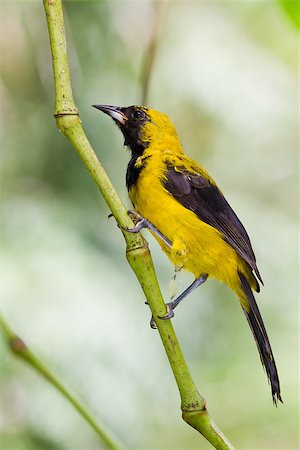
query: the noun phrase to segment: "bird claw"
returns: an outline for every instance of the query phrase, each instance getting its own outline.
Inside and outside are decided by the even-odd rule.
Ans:
[[[123,228],[125,232],[138,233],[141,229],[149,227],[148,226],[148,221],[143,217],[135,211],[129,209],[128,214],[135,224],[135,226],[131,228]]]
[[[172,302],[166,304],[167,310],[167,312],[165,316],[159,316],[158,315],[159,319],[166,320],[170,319],[174,317],[174,310]]]
[[[153,329],[157,329],[157,328],[153,315],[152,316],[150,322],[150,327]]]
[[[147,227],[146,223],[144,218],[143,218],[137,222],[134,227],[130,228],[123,228],[125,232],[137,233],[142,229]]]
[[[141,229],[146,228],[150,229],[153,233],[157,235],[169,248],[172,248],[172,243],[147,219],[145,218],[135,211],[129,210],[131,211],[128,211],[129,216],[130,216],[135,224],[136,225],[132,228],[124,228],[124,232],[125,231],[133,233],[138,233]]]
[[[138,213],[134,210],[128,210],[127,212],[130,217],[133,221],[138,221],[142,219],[143,217]]]
[[[157,329],[156,323],[153,314],[151,317],[150,323],[150,327],[153,329]],[[144,303],[147,305],[149,305],[147,301]]]

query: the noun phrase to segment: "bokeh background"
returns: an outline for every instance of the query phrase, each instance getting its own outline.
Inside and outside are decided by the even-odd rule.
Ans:
[[[260,1],[168,1],[163,3],[157,56],[151,80],[149,105],[168,114],[175,124],[187,153],[202,163],[217,181],[245,225],[251,237],[265,285],[258,300],[271,340],[280,375],[284,405],[273,407],[269,387],[250,331],[238,303],[226,287],[210,280],[183,304],[172,321],[199,391],[207,398],[209,412],[239,450],[298,450],[298,226],[298,66],[297,2]],[[68,142],[58,131],[53,120],[54,94],[48,37],[42,1],[2,1],[0,37],[1,73],[0,87],[1,141],[1,311],[14,329],[58,376],[128,448],[133,450],[204,449],[212,448],[181,420],[178,392],[158,335],[149,326],[150,315],[140,288],[125,259],[123,239],[94,183]],[[150,1],[103,1],[64,1],[64,9],[74,96],[87,134],[125,204],[129,207],[124,179],[129,153],[123,146],[121,134],[109,119],[89,106],[95,103],[123,105],[139,104],[141,96],[140,74],[145,52],[155,25],[155,8]],[[0,338],[0,447],[4,450],[92,450],[102,448],[96,435],[61,396],[32,370],[13,357]],[[154,241],[145,233],[149,240],[163,294],[167,300],[173,269]],[[180,292],[191,280],[191,275],[181,274],[176,286]]]

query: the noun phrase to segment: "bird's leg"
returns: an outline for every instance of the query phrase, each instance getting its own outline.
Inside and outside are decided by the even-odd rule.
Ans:
[[[197,278],[195,279],[191,285],[174,300],[171,302],[166,304],[167,308],[167,312],[165,316],[157,316],[161,319],[166,320],[172,318],[174,315],[174,310],[185,297],[195,289],[206,281],[208,277],[208,274],[204,274]]]
[[[172,243],[149,221],[145,218],[136,212],[134,211],[129,211],[129,214],[132,219],[136,222],[135,226],[132,228],[124,228],[125,231],[135,233],[139,232],[142,228],[147,228],[154,232],[162,241],[164,241],[167,246],[171,248],[172,247]]]

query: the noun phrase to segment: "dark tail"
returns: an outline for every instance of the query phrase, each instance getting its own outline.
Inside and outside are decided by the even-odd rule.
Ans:
[[[268,379],[271,385],[273,401],[276,406],[278,401],[282,402],[280,391],[280,384],[276,366],[270,343],[268,337],[263,321],[256,302],[252,291],[244,275],[239,272],[238,273],[241,283],[241,285],[249,304],[249,312],[242,306],[244,312],[256,342],[262,363],[266,371]]]

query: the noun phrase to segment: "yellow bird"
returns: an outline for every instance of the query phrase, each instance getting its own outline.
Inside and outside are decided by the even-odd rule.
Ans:
[[[145,227],[149,228],[177,270],[183,269],[194,273],[195,280],[179,297],[167,304],[167,314],[161,319],[168,319],[174,316],[174,309],[184,297],[210,277],[224,282],[238,297],[256,342],[262,363],[265,368],[271,387],[274,404],[281,400],[280,385],[277,370],[268,336],[252,290],[259,292],[259,284],[262,280],[256,264],[256,259],[246,230],[228,203],[215,182],[201,166],[185,154],[175,128],[168,117],[164,114],[148,108],[139,106],[121,107],[105,105],[92,105],[111,117],[120,128],[125,138],[125,145],[130,147],[132,156],[127,168],[126,183],[131,201],[137,213],[138,221],[136,225],[131,231],[136,232]]]

